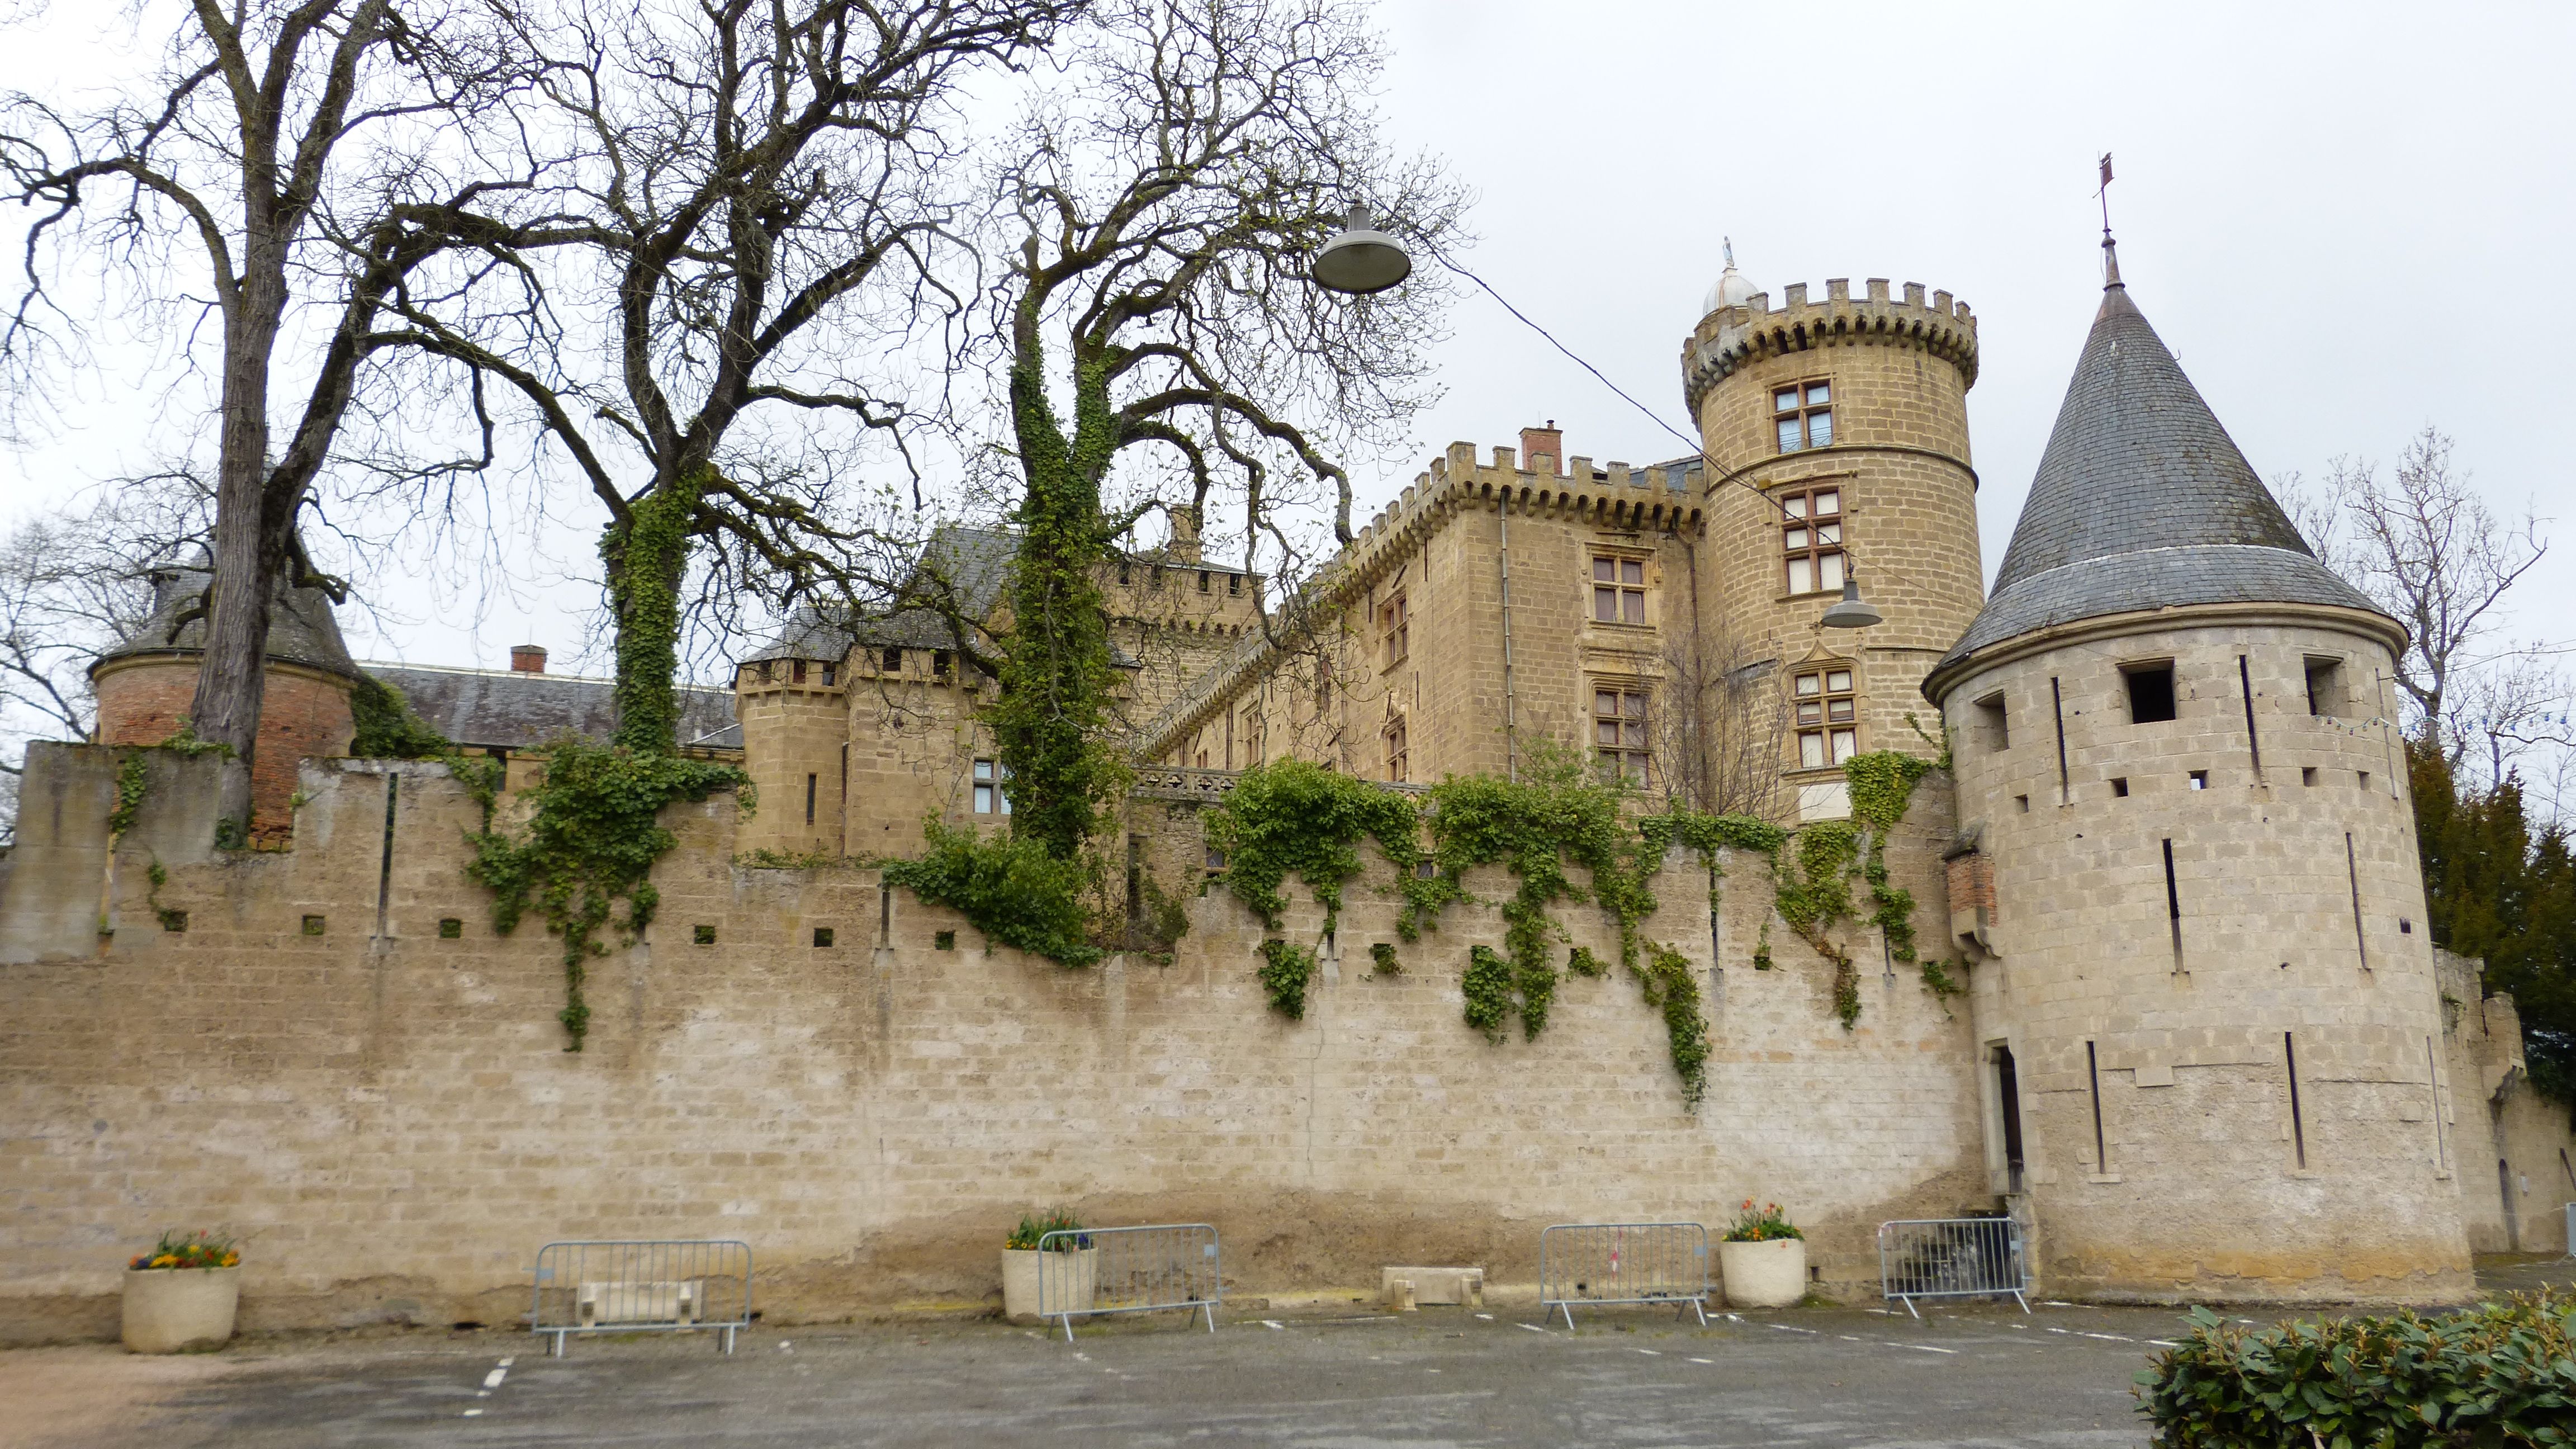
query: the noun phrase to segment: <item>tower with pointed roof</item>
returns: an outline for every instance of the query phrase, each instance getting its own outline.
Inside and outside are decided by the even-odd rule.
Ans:
[[[2390,680],[2405,630],[2320,564],[2127,292],[2107,240],[2104,295],[1989,600],[1923,683],[1949,728],[1961,828],[1948,865],[1954,934],[1978,962],[1971,999],[1985,1106],[1988,1185],[2033,1224],[2051,1291],[2106,1297],[2444,1300],[2470,1288],[2443,1021]]]

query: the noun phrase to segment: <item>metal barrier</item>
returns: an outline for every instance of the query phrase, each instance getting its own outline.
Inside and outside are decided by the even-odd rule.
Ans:
[[[2566,1256],[2576,1260],[2576,1200],[2565,1204],[2565,1246]]]
[[[1708,1229],[1696,1222],[1555,1224],[1542,1230],[1540,1249],[1541,1318],[1561,1310],[1570,1329],[1574,1326],[1571,1304],[1673,1304],[1694,1314],[1703,1325],[1709,1288]]]
[[[548,1242],[537,1254],[531,1331],[552,1337],[549,1355],[561,1356],[572,1333],[714,1330],[720,1334],[723,1352],[733,1352],[736,1333],[750,1324],[752,1256],[747,1244],[736,1240],[596,1240]]]
[[[1222,1297],[1220,1243],[1214,1226],[1202,1223],[1059,1230],[1043,1235],[1039,1247],[1038,1310],[1039,1319],[1059,1318],[1070,1343],[1073,1316],[1177,1309],[1205,1311],[1209,1332],[1215,1332],[1214,1312]]]
[[[1878,1233],[1884,1299],[1905,1301],[1910,1314],[1919,1317],[1913,1301],[1918,1298],[2009,1295],[2029,1313],[2024,1291],[2029,1283],[2020,1224],[2010,1217],[1931,1220],[1898,1220],[1881,1223]]]

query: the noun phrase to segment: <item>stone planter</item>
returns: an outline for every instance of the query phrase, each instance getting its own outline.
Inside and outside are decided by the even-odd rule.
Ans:
[[[1092,1304],[1096,1282],[1098,1250],[1093,1248],[1069,1252],[1005,1249],[1001,1251],[1005,1316],[1015,1322],[1035,1322],[1040,1309],[1042,1277],[1044,1284],[1044,1304],[1048,1313],[1087,1312]]]
[[[122,1341],[127,1350],[139,1353],[169,1353],[221,1348],[233,1334],[238,1299],[239,1267],[179,1269],[130,1269],[125,1273],[122,1303]]]
[[[1802,1239],[1776,1239],[1757,1242],[1722,1241],[1718,1246],[1724,1294],[1729,1306],[1761,1308],[1793,1306],[1802,1300],[1807,1290],[1806,1250]]]

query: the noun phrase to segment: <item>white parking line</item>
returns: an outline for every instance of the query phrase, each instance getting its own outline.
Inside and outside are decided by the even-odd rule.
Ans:
[[[1888,1346],[1892,1346],[1942,1354],[1957,1354],[1957,1350],[1937,1347],[1929,1345],[1905,1343],[1890,1341]]]
[[[1689,1362],[1701,1364],[1713,1364],[1713,1360],[1695,1357],[1688,1359]]]
[[[1648,1349],[1638,1348],[1633,1351],[1650,1356],[1661,1356],[1659,1351]]]
[[[1494,1315],[1486,1313],[1478,1313],[1473,1316],[1484,1321],[1494,1321]]]
[[[473,1408],[462,1411],[462,1417],[477,1417],[483,1415],[484,1410],[479,1408]]]
[[[494,1389],[500,1386],[506,1377],[507,1372],[506,1368],[495,1368],[486,1375],[483,1381],[484,1390]]]
[[[1273,1320],[1260,1320],[1266,1327],[1273,1330],[1281,1330],[1285,1327],[1281,1322]]]
[[[1821,1336],[1821,1331],[1794,1327],[1789,1325],[1776,1323],[1769,1323],[1762,1325],[1774,1329],[1813,1336]]]
[[[2171,1347],[2178,1347],[2182,1345],[2175,1341],[2158,1339],[2148,1339],[2147,1343],[2158,1346]]]

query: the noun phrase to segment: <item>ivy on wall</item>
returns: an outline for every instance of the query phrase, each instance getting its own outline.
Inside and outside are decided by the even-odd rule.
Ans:
[[[1312,949],[1275,938],[1263,942],[1260,948],[1264,963],[1257,971],[1271,1007],[1293,1021],[1302,1020],[1309,985],[1317,969],[1317,959]]]
[[[998,832],[987,837],[972,828],[948,829],[933,816],[924,823],[930,849],[921,858],[881,860],[884,881],[913,891],[921,899],[956,909],[989,939],[1074,967],[1088,967],[1103,957],[1104,949],[1093,943],[1083,898],[1092,881],[1084,859],[1058,859],[1037,838]]]
[[[661,808],[677,800],[701,800],[721,789],[738,788],[747,811],[752,805],[748,776],[729,765],[564,739],[547,748],[542,783],[529,793],[532,808],[523,837],[514,839],[491,825],[492,803],[499,784],[497,769],[477,770],[465,783],[485,807],[484,828],[468,837],[474,853],[465,873],[494,892],[494,929],[507,936],[531,907],[543,914],[550,932],[562,938],[567,1001],[558,1016],[567,1034],[566,1052],[581,1051],[590,1014],[582,993],[587,963],[609,950],[600,933],[614,926],[630,944],[654,916],[659,895],[649,878],[652,866],[676,841],[657,821]],[[614,921],[614,907],[625,904],[624,921]]]
[[[1326,908],[1325,932],[1336,929],[1345,885],[1363,869],[1358,842],[1374,838],[1380,851],[1407,877],[1423,856],[1417,807],[1412,799],[1301,760],[1287,759],[1246,770],[1226,797],[1204,815],[1207,841],[1226,855],[1225,885],[1272,930],[1278,930],[1287,903],[1278,890],[1288,874],[1294,871]]]

